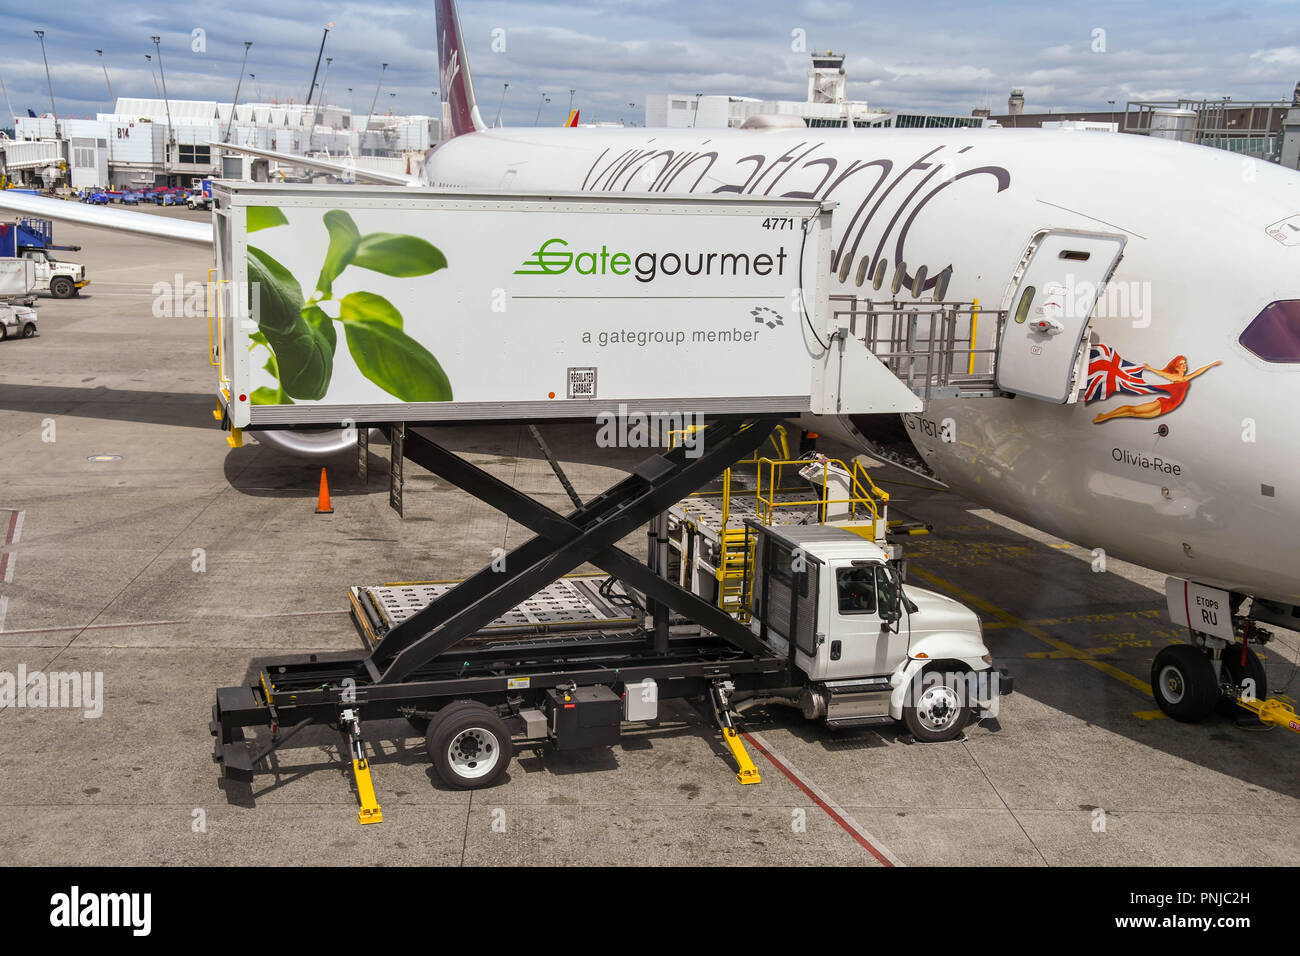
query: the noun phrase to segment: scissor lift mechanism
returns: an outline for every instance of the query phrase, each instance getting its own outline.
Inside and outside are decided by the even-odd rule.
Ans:
[[[707,700],[739,765],[740,782],[757,782],[758,774],[740,746],[726,710],[731,689],[788,686],[793,661],[779,657],[729,614],[664,576],[652,547],[650,563],[641,563],[616,543],[759,447],[779,420],[774,418],[722,420],[710,426],[706,450],[694,459],[682,448],[647,458],[626,478],[566,516],[552,510],[416,432],[406,431],[403,456],[496,508],[535,533],[532,539],[456,586],[400,585],[382,589],[352,589],[353,610],[369,652],[328,661],[292,659],[266,662],[255,685],[219,688],[210,729],[216,739],[214,754],[227,780],[250,784],[257,765],[300,730],[312,724],[333,726],[344,733],[356,776],[363,824],[382,819],[369,775],[361,733],[362,719],[428,718],[451,700],[478,700],[518,719],[520,707],[549,689],[578,685],[624,685],[649,678],[657,682],[659,698],[689,697]],[[641,629],[606,606],[584,626],[564,613],[551,622],[527,622],[527,601],[545,598],[565,576],[589,561],[643,597],[654,626]],[[245,728],[264,728],[268,734],[249,741]],[[695,627],[673,626],[684,618]]]

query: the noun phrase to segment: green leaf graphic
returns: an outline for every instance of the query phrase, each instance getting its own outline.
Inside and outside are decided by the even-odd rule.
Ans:
[[[447,262],[443,253],[426,240],[413,236],[388,233],[370,233],[361,238],[352,261],[355,265],[390,276],[405,277],[425,275],[447,267]]]
[[[332,295],[332,283],[352,261],[361,238],[358,228],[348,213],[341,210],[332,210],[324,214],[323,218],[330,236],[328,251],[317,282],[317,289],[327,297]]]
[[[250,309],[277,360],[282,387],[290,397],[317,401],[324,396],[331,378],[334,346],[331,340],[303,316],[304,304],[300,286],[284,266],[263,251],[250,246],[248,250],[248,270]]]
[[[332,320],[323,310],[314,305],[305,305],[302,311],[303,316],[307,321],[329,344],[331,355],[336,351],[337,335]]]
[[[282,389],[275,389],[263,386],[253,390],[250,394],[250,404],[255,405],[291,405],[295,403]]]
[[[352,321],[373,321],[390,325],[399,330],[403,328],[403,318],[399,311],[385,298],[376,294],[367,292],[354,292],[340,300],[340,320],[346,323]]]
[[[287,220],[280,208],[268,206],[251,206],[247,208],[246,221],[246,230],[250,233],[280,225],[287,224]]]
[[[352,320],[344,323],[345,336],[354,362],[365,377],[401,400],[412,402],[435,402],[452,400],[451,385],[438,362],[422,345],[385,321]]]

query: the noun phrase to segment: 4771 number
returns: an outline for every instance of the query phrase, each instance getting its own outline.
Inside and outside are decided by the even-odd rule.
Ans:
[[[794,219],[789,217],[777,218],[770,217],[763,219],[762,228],[771,230],[794,229]]]

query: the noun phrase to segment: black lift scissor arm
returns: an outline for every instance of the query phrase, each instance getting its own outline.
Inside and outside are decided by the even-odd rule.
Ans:
[[[537,534],[493,567],[485,568],[392,629],[362,663],[376,685],[402,681],[545,586],[589,561],[749,654],[764,656],[772,653],[730,615],[664,577],[615,546],[616,542],[722,472],[727,466],[757,450],[780,420],[774,417],[751,420],[723,420],[710,425],[702,454],[689,458],[685,446],[646,459],[629,476],[566,517],[546,507],[416,432],[405,434],[404,456],[494,507]]]

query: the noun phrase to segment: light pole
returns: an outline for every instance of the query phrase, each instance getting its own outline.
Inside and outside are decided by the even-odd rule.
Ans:
[[[110,96],[110,100],[114,105],[114,111],[115,109],[115,97],[109,76],[106,66],[106,62],[103,57],[103,53],[102,49],[96,49],[95,52],[100,56],[103,69]]]
[[[160,47],[160,36],[154,34],[151,38],[155,46],[159,61],[159,73],[162,84],[162,90],[167,118],[168,126],[167,153],[167,163],[171,163],[171,146],[174,140],[174,132],[170,115],[169,103],[165,81],[165,73],[162,61]]]
[[[540,118],[540,114],[542,107],[550,102],[550,97],[543,92],[540,95],[540,99],[534,125],[537,126]]]
[[[389,115],[394,115],[395,103],[396,92],[390,92],[390,108]]]
[[[34,30],[33,32],[38,36],[42,51],[42,55],[46,73],[51,105],[51,113],[54,119],[55,125],[55,137],[57,138],[59,134],[58,121],[49,69],[44,44],[44,30]]]
[[[1107,101],[1111,109],[1112,121],[1111,119],[1112,124],[1117,126],[1115,106],[1116,101],[1113,98]]]
[[[369,117],[374,115],[374,109],[378,94],[382,85],[382,80],[388,64],[384,62],[381,68],[381,75],[376,87],[375,93],[372,98],[372,102],[368,116],[367,129],[370,123]]]
[[[571,116],[572,114],[574,98],[576,91],[575,89],[569,89],[570,98],[568,106],[568,115]]]
[[[505,97],[508,90],[509,84],[508,82],[503,82],[503,91],[497,114],[493,126],[500,126],[501,115]]]
[[[152,56],[145,53],[144,57],[148,61],[152,79],[155,87],[156,96],[161,98],[161,92],[158,86],[157,77],[152,68]]]
[[[252,45],[252,41],[244,41],[244,54],[240,70],[239,76],[226,132],[224,137],[223,142],[229,142],[234,117],[247,59],[249,49]]]
[[[319,96],[317,102],[318,108],[327,105],[325,98],[325,92],[329,69],[332,62],[332,57],[326,57],[326,69],[321,81]]]
[[[695,128],[698,117],[699,107],[703,94],[702,92],[698,92],[696,96],[695,107],[693,113],[691,127]]]

